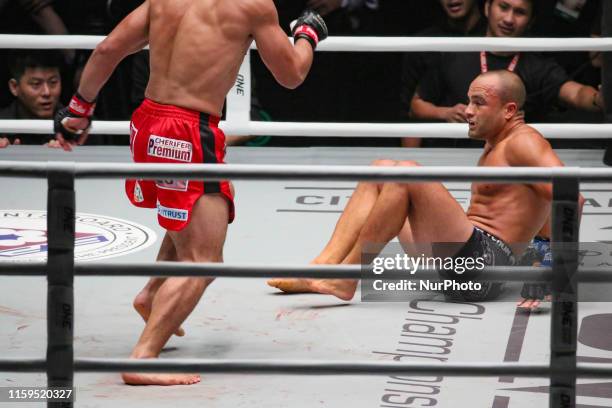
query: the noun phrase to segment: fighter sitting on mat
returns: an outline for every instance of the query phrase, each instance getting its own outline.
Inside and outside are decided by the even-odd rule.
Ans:
[[[365,244],[371,243],[385,244],[397,236],[405,248],[415,244],[428,244],[430,254],[434,243],[460,243],[460,249],[454,256],[483,256],[488,265],[514,265],[514,254],[510,246],[523,244],[516,252],[522,251],[544,224],[551,209],[552,189],[551,184],[510,184],[472,183],[471,200],[467,214],[441,183],[375,183],[361,182],[357,187],[338,222],[328,244],[312,263],[317,264],[360,264]],[[564,165],[542,135],[525,123],[521,109],[526,97],[524,85],[517,75],[508,71],[491,71],[476,77],[468,91],[469,103],[466,113],[469,125],[469,137],[486,141],[483,153],[478,162],[478,166],[528,166],[555,167]],[[267,283],[286,292],[314,292],[334,295],[343,300],[351,300],[356,290],[357,280],[272,279]],[[501,284],[482,282],[482,290],[446,294],[463,300],[474,301],[491,299],[501,291]],[[413,161],[377,160],[373,164],[379,166],[419,166]]]
[[[317,42],[326,38],[327,28],[319,15],[311,11],[304,12],[292,29],[296,44],[292,45],[279,25],[273,0],[147,0],[119,24],[104,41],[97,46],[83,72],[78,92],[72,99],[68,108],[59,112],[55,122],[59,140],[66,149],[89,127],[96,96],[119,62],[128,55],[150,44],[151,72],[145,95],[145,100],[132,117],[130,144],[134,161],[154,163],[223,163],[225,151],[225,136],[217,127],[226,95],[234,84],[245,54],[254,40],[264,62],[281,85],[294,88],[301,84],[309,71]],[[157,260],[164,261],[221,262],[228,223],[233,219],[233,194],[228,182],[206,182],[191,180],[128,180],[125,189],[133,204],[140,207],[157,208],[159,224],[167,230]],[[183,335],[181,325],[192,311],[213,279],[198,277],[152,278],[134,301],[135,308],[147,324],[132,353],[131,358],[156,358],[172,334]],[[123,380],[129,384],[192,384],[201,380],[198,374],[147,374],[123,373]]]

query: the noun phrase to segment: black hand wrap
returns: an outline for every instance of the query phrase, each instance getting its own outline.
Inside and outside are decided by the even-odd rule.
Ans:
[[[296,21],[292,29],[292,33],[295,40],[303,38],[309,41],[314,51],[319,41],[320,42],[327,38],[328,34],[328,29],[323,19],[316,11],[310,10],[305,10],[302,14]]]
[[[551,266],[551,258],[550,243],[548,240],[536,237],[525,251],[520,260],[519,265],[524,266]],[[524,283],[521,293],[521,296],[526,299],[531,299],[544,300],[546,296],[551,295],[551,284],[546,282],[546,283]]]
[[[54,117],[54,133],[61,133],[65,140],[70,141],[74,140],[91,126],[91,118],[95,106],[95,102],[88,102],[77,93],[72,98],[69,105],[57,111]],[[88,121],[88,127],[77,132],[73,132],[69,130],[64,126],[63,122],[70,118],[86,118]]]

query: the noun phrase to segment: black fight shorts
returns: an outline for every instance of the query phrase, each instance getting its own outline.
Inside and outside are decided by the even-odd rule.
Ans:
[[[474,227],[473,233],[465,244],[454,256],[456,258],[460,257],[467,258],[482,258],[485,266],[513,266],[516,262],[515,257],[511,249],[505,242],[491,234],[481,229]],[[450,271],[441,271],[440,275],[442,279],[453,279],[457,282],[462,282],[471,281],[481,283],[480,290],[442,290],[447,300],[458,301],[474,302],[492,300],[498,297],[503,290],[504,284],[501,282],[479,281],[478,276],[479,270],[472,270],[460,275]]]

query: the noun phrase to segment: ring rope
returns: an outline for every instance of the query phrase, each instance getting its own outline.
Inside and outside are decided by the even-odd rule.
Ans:
[[[263,135],[293,137],[298,136],[321,137],[364,137],[387,138],[414,137],[437,138],[458,138],[467,139],[468,124],[456,123],[358,123],[274,122],[250,121],[246,123],[221,122],[220,126],[227,135]],[[612,124],[550,124],[546,123],[531,125],[548,139],[609,139],[612,132]],[[7,133],[22,133],[48,135],[53,133],[53,122],[49,120],[0,120],[0,132]],[[93,121],[90,133],[108,135],[129,135],[129,121]]]
[[[516,52],[561,51],[612,51],[612,38],[505,38],[483,37],[338,37],[330,37],[319,44],[316,51],[355,52],[429,52],[433,51],[448,52],[466,52],[483,51]],[[92,49],[106,37],[102,36],[70,35],[25,35],[4,34],[0,36],[0,48],[11,49]],[[250,49],[256,49],[255,44]]]
[[[334,279],[361,279],[368,270],[360,265],[257,265],[206,263],[173,263],[169,262],[143,263],[115,263],[111,264],[86,262],[88,263],[75,263],[75,276],[111,276],[115,277],[142,276],[182,277],[187,276],[244,278],[301,278]],[[479,272],[478,279],[484,281],[533,282],[549,282],[552,278],[552,267],[507,266],[486,267]],[[0,276],[47,276],[46,262],[18,263],[0,261]],[[609,282],[612,278],[610,270],[604,267],[578,268],[577,280],[584,283]],[[433,280],[439,280],[438,270],[420,268],[415,271],[419,276]],[[400,279],[405,277],[405,271],[385,269],[385,279]]]
[[[497,167],[451,166],[386,166],[268,165],[230,164],[221,166],[214,164],[191,164],[99,163],[0,161],[0,175],[4,177],[31,177],[46,178],[48,173],[70,172],[75,178],[88,179],[126,178],[161,179],[165,178],[200,179],[215,181],[231,179],[250,180],[276,180],[281,179],[304,180],[398,182],[435,181],[471,181],[505,183],[534,183],[576,178],[586,182],[609,182],[612,178],[612,168],[551,167],[513,167],[509,168]]]
[[[608,378],[612,373],[612,364],[599,364],[579,363],[575,368],[559,367],[538,363],[470,363],[417,364],[398,362],[378,362],[364,361],[358,362],[295,360],[252,360],[166,359],[162,360],[146,359],[141,360],[125,359],[77,358],[74,362],[74,370],[80,372],[115,372],[128,371],[151,372],[199,372],[223,374],[240,374],[244,373],[259,374],[322,375],[440,375],[456,377],[486,377],[497,376],[538,377],[542,378],[549,377],[551,373],[574,374],[584,378]],[[44,370],[47,365],[44,359],[26,359],[20,360],[0,359],[0,371],[39,372]]]

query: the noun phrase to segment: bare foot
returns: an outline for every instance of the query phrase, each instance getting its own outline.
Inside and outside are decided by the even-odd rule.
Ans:
[[[351,280],[332,279],[328,280],[300,279],[273,279],[268,281],[268,285],[275,287],[286,293],[314,293],[329,294],[337,297],[343,300],[351,300],[355,293],[357,285],[357,281]]]
[[[286,293],[315,293],[317,292],[312,286],[313,279],[272,279],[267,281],[268,285],[277,288]]]
[[[200,375],[196,374],[165,374],[149,373],[145,374],[131,373],[122,373],[121,375],[125,384],[134,385],[162,385],[166,386],[177,385],[189,385],[199,383],[201,380]]]
[[[133,304],[135,310],[136,310],[146,323],[150,315],[152,306],[153,296],[149,291],[144,289],[135,297]],[[177,336],[181,337],[185,335],[185,331],[181,326],[173,333]]]
[[[356,291],[358,280],[332,279],[328,280],[314,280],[311,284],[317,293],[329,294],[337,297],[343,300],[348,301],[352,299]]]

